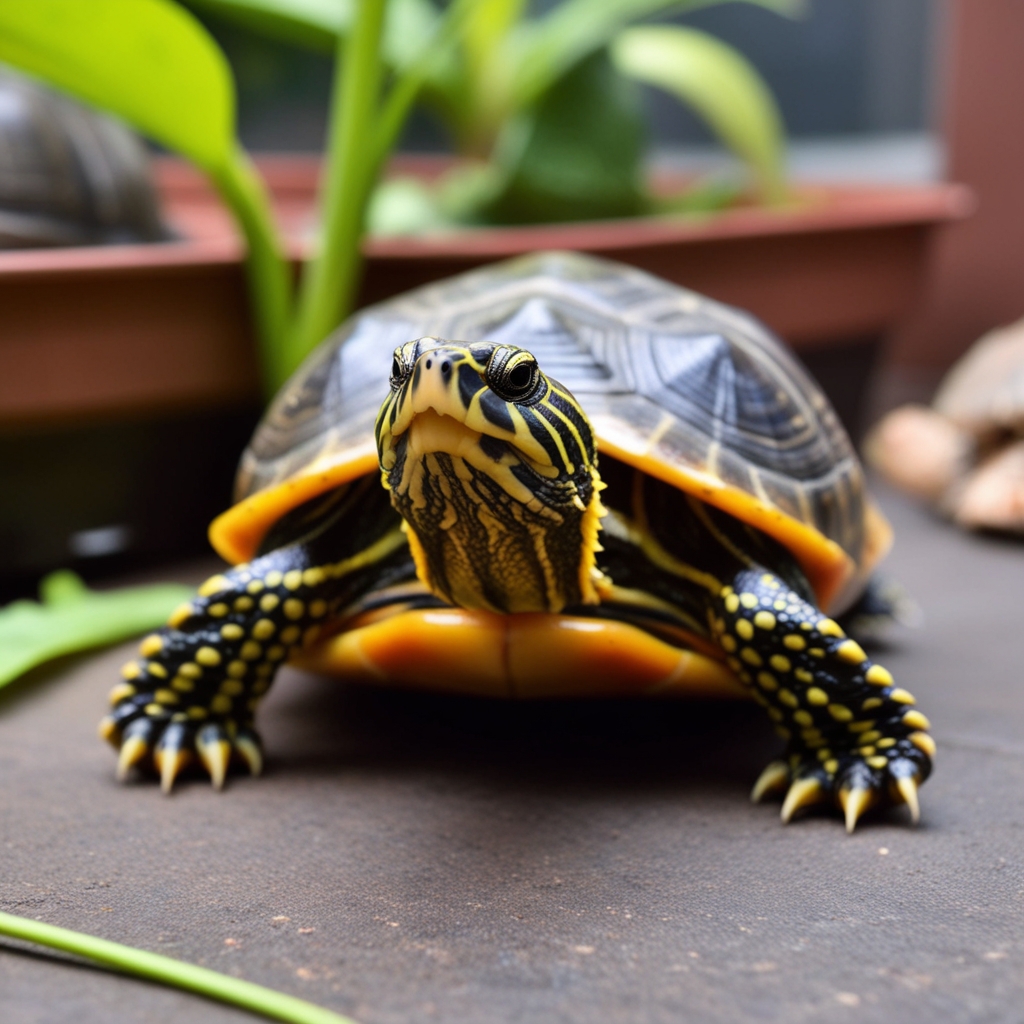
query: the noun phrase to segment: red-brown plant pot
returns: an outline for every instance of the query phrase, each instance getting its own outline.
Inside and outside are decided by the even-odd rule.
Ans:
[[[88,546],[81,532],[121,525],[126,551],[160,553],[201,545],[205,519],[228,500],[231,468],[259,409],[258,377],[242,267],[243,246],[229,216],[203,177],[180,161],[165,159],[155,165],[167,220],[179,237],[170,242],[140,245],[0,252],[0,494],[0,580],[69,561]],[[845,419],[855,427],[857,378],[864,379],[879,341],[910,308],[922,278],[930,237],[939,225],[966,215],[971,195],[958,186],[800,188],[787,209],[739,208],[707,217],[657,217],[612,221],[461,230],[424,236],[368,239],[361,305],[487,262],[538,249],[577,249],[624,261],[753,312],[792,344],[823,380]],[[292,259],[300,262],[310,249],[319,161],[308,157],[269,157],[260,161]],[[393,170],[431,177],[450,164],[436,158],[397,159]],[[99,462],[90,471],[87,438],[93,436]],[[134,453],[119,465],[118,446]]]

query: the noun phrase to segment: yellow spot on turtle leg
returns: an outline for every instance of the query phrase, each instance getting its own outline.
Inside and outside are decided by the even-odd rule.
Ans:
[[[914,732],[909,735],[908,738],[912,744],[930,757],[934,757],[936,750],[936,745],[932,737],[925,732]]]
[[[735,623],[735,631],[743,640],[750,640],[754,634],[754,628],[748,620],[742,619]]]
[[[920,712],[916,710],[910,710],[903,715],[902,722],[909,727],[915,730],[926,731],[930,730],[931,726],[929,720]]]
[[[171,614],[168,620],[168,626],[174,629],[179,628],[194,612],[194,607],[189,601],[178,606]]]
[[[203,583],[198,590],[199,595],[205,597],[212,595],[231,588],[231,582],[221,573],[210,578]]]
[[[163,639],[157,634],[151,634],[142,641],[139,646],[139,652],[143,657],[150,658],[159,653],[163,648]]]
[[[774,629],[776,625],[776,618],[773,613],[765,610],[761,610],[756,613],[753,620],[755,626],[761,629],[768,630]]]
[[[845,634],[841,627],[833,620],[829,618],[824,618],[816,623],[816,627],[819,633],[823,635],[839,638],[844,638]]]
[[[108,696],[109,703],[113,706],[135,695],[137,689],[127,682],[123,682],[116,685],[112,688]]]
[[[900,688],[894,688],[888,695],[889,699],[898,703],[911,705],[916,703],[915,699],[907,690]]]
[[[865,674],[866,681],[870,684],[878,686],[891,686],[894,682],[892,675],[884,668],[880,665],[874,663]]]
[[[867,656],[859,644],[852,640],[844,640],[835,650],[835,654],[842,660],[854,664],[861,664],[866,660]]]
[[[221,655],[216,649],[210,646],[203,646],[196,651],[195,658],[199,664],[210,667],[219,665],[221,661]]]

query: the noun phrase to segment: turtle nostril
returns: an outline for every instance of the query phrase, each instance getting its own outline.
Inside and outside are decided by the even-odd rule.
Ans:
[[[427,370],[431,369],[432,365],[432,360],[428,359],[425,364]]]
[[[446,360],[441,365],[441,372],[445,375],[449,374],[451,370],[451,366],[450,362]]]

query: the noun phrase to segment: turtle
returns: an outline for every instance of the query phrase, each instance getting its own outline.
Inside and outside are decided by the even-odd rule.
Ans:
[[[162,222],[146,150],[140,139],[119,121],[86,108],[6,69],[0,72],[0,248],[19,248],[161,241],[170,237]]]
[[[208,578],[124,668],[100,732],[119,751],[118,774],[154,767],[168,793],[182,768],[197,759],[219,789],[232,758],[258,774],[263,758],[253,715],[281,663],[360,682],[511,698],[611,695],[751,697],[763,706],[787,750],[756,779],[752,798],[784,793],[782,820],[816,803],[842,807],[848,831],[873,804],[906,804],[917,821],[919,785],[929,776],[935,746],[913,697],[831,617],[859,594],[892,534],[870,499],[855,451],[826,398],[784,346],[753,317],[631,267],[579,253],[537,253],[474,270],[373,306],[353,317],[309,357],[271,404],[240,462],[235,503],[209,529],[213,546],[232,567]]]
[[[1024,534],[1024,319],[986,333],[946,374],[930,406],[909,404],[887,413],[865,440],[865,454],[870,464],[891,482],[907,492],[932,504],[939,512],[966,528]]]

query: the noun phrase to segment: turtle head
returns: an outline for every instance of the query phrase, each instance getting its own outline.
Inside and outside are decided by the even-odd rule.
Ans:
[[[597,602],[595,557],[601,507],[595,443],[591,426],[575,398],[562,386],[544,374],[531,352],[511,345],[486,342],[464,344],[423,337],[395,349],[389,392],[376,421],[376,438],[383,483],[404,520],[419,577],[436,595],[457,606],[502,612],[561,611],[565,606]]]

